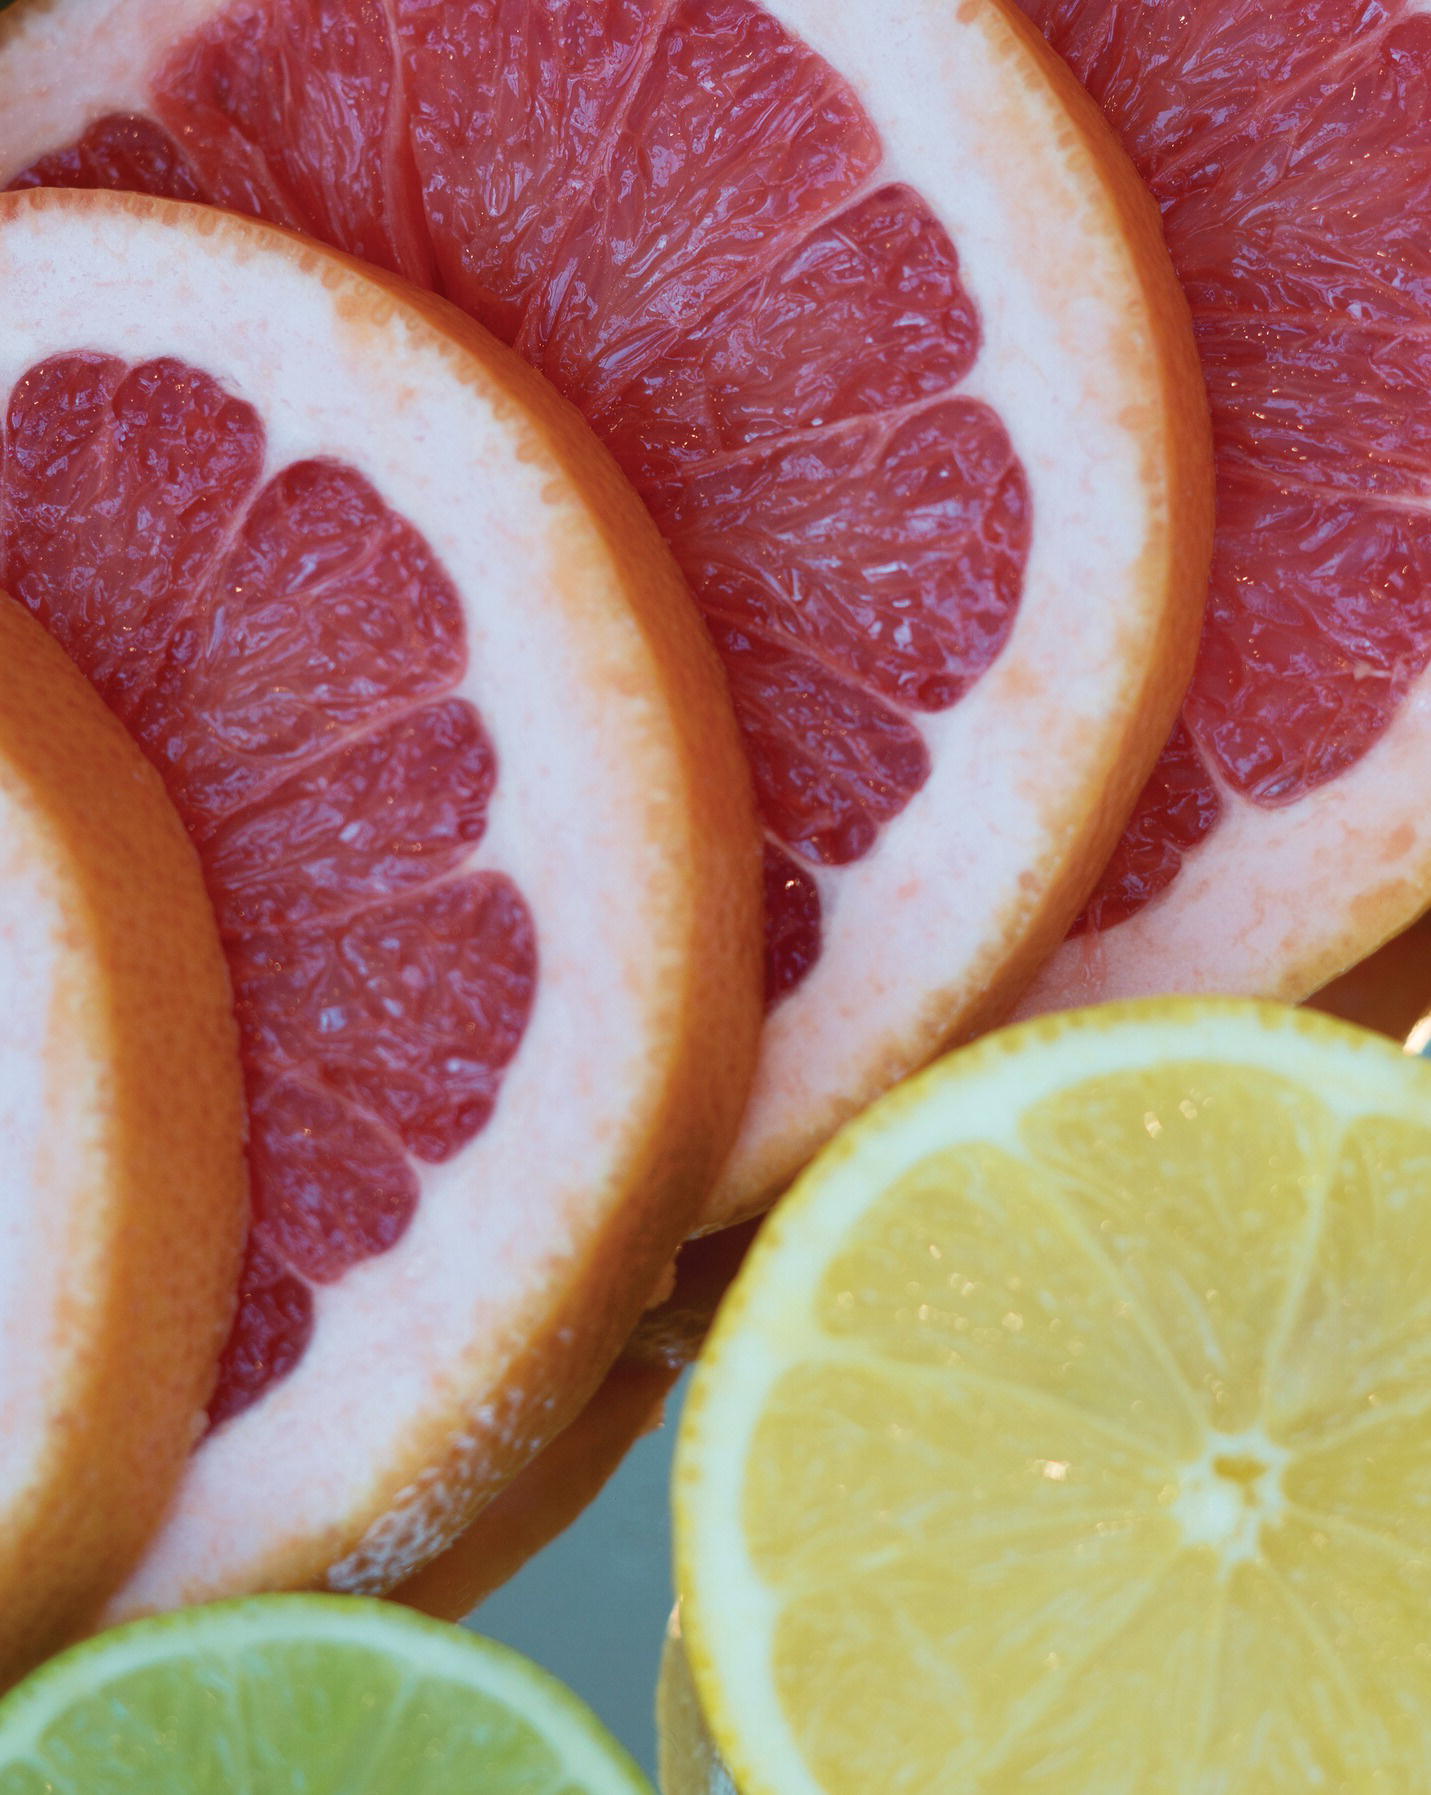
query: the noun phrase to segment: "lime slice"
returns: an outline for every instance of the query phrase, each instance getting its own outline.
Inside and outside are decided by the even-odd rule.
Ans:
[[[259,1597],[195,1608],[133,1623],[61,1654],[0,1701],[0,1795],[360,1795],[650,1795],[650,1785],[584,1705],[552,1677],[510,1649],[392,1605],[346,1597],[300,1595]]]
[[[1431,1069],[1378,1038],[1303,1012],[1236,1002],[1165,1000],[1060,1015],[988,1039],[913,1080],[844,1132],[772,1216],[719,1316],[687,1403],[676,1469],[678,1571],[685,1645],[713,1740],[743,1795],[1113,1795],[1252,1795],[1431,1788]]]

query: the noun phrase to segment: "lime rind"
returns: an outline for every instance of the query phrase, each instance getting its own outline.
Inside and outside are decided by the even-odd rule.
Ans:
[[[30,1790],[199,1795],[254,1791],[254,1795],[466,1795],[477,1775],[484,1795],[652,1795],[635,1763],[580,1700],[558,1680],[509,1647],[390,1604],[346,1596],[282,1595],[239,1599],[139,1620],[70,1648],[0,1700],[0,1795],[29,1795]]]

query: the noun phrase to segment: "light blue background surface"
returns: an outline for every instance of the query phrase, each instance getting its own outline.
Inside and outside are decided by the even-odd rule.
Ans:
[[[676,1421],[687,1381],[685,1377],[668,1400],[666,1422],[657,1432],[638,1441],[595,1503],[573,1525],[476,1610],[467,1624],[520,1650],[552,1672],[584,1699],[655,1780],[654,1694],[664,1629],[673,1599],[670,1563],[669,1476]]]

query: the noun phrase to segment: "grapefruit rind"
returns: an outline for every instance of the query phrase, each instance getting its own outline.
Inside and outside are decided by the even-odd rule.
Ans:
[[[769,13],[847,79],[886,151],[872,182],[909,182],[954,240],[962,279],[981,316],[985,343],[958,396],[987,401],[1009,432],[1029,483],[1035,528],[1017,624],[994,664],[955,708],[920,720],[934,772],[867,857],[848,867],[806,869],[821,888],[826,940],[813,973],[772,1012],[747,1124],[702,1217],[707,1228],[760,1210],[831,1131],[893,1080],[1005,1012],[1082,904],[1171,723],[1195,648],[1212,528],[1207,410],[1183,298],[1164,253],[1154,209],[1096,110],[1020,15],[999,0],[977,0],[953,10],[936,0],[906,0],[876,9],[811,0],[776,0]],[[155,85],[170,52],[225,11],[219,0],[96,0],[82,8],[30,1],[0,20],[6,104],[0,111],[0,179],[8,178],[107,114],[156,114]]]
[[[961,391],[988,401],[1004,420],[1028,476],[1035,528],[1017,620],[1001,656],[955,709],[920,720],[934,762],[931,777],[862,863],[841,871],[830,904],[848,951],[829,946],[795,998],[770,1014],[752,1103],[736,1150],[704,1215],[709,1228],[763,1209],[826,1138],[881,1091],[946,1047],[996,1022],[1056,945],[1093,885],[1172,723],[1192,666],[1212,546],[1211,428],[1185,300],[1166,257],[1155,207],[1094,106],[1022,17],[995,3],[950,11],[933,0],[912,0],[890,12],[786,0],[770,10],[850,77],[886,144],[882,178],[910,180],[949,230],[985,332],[980,354]]]
[[[860,1375],[878,1359],[875,1349],[826,1332],[815,1304],[837,1259],[842,1279],[859,1273],[845,1258],[854,1231],[905,1174],[964,1143],[1024,1156],[1020,1118],[1070,1091],[1117,1079],[1134,1094],[1147,1075],[1188,1065],[1274,1085],[1327,1119],[1329,1131],[1309,1130],[1300,1143],[1310,1153],[1306,1200],[1315,1214],[1332,1182],[1328,1143],[1361,1123],[1387,1132],[1393,1159],[1400,1130],[1423,1151],[1431,1136],[1431,1074],[1379,1037],[1316,1014],[1248,1001],[1173,998],[1116,1004],[1034,1020],[996,1034],[936,1064],[886,1097],[831,1144],[775,1210],[723,1307],[685,1405],[675,1471],[676,1565],[686,1651],[710,1732],[743,1795],[826,1795],[782,1707],[772,1647],[780,1605],[839,1578],[879,1580],[878,1554],[857,1563],[848,1541],[814,1535],[796,1510],[786,1511],[784,1530],[801,1532],[801,1562],[780,1594],[758,1570],[749,1540],[773,1493],[753,1497],[750,1475],[756,1433],[767,1404],[786,1375],[824,1365],[838,1376]],[[1300,1306],[1307,1297],[1313,1255],[1299,1247],[1282,1262],[1289,1278],[1273,1324],[1263,1323],[1281,1372],[1294,1374],[1273,1432],[1300,1414],[1309,1453],[1324,1413],[1353,1414],[1321,1405],[1303,1371],[1281,1352]],[[1219,1379],[1181,1385],[1178,1367],[1153,1355],[1172,1374],[1170,1411],[1152,1417],[1167,1439],[1206,1429],[1222,1398]],[[1247,1553],[1198,1491],[1191,1500],[1199,1527],[1169,1545],[1172,1557],[1217,1547],[1234,1578]],[[1175,1483],[1168,1484],[1156,1430],[1140,1443],[1158,1465],[1143,1491],[1164,1532],[1191,1511]],[[915,1378],[922,1402],[936,1398],[941,1359],[902,1369],[898,1356],[879,1361],[883,1379]],[[948,1493],[949,1465],[935,1452],[928,1463],[930,1515]],[[899,1716],[885,1714],[890,1753],[903,1749]],[[1226,1264],[1227,1285],[1210,1295],[1232,1305],[1236,1268]],[[1338,1354],[1323,1346],[1321,1374],[1341,1375]],[[841,1698],[833,1686],[818,1698],[834,1721]],[[984,1621],[991,1647],[1000,1637],[997,1606]],[[1290,1181],[1294,1174],[1269,1161],[1258,1175]],[[1414,1157],[1402,1167],[1400,1193],[1417,1180]],[[1099,1719],[1105,1749],[1117,1746],[1117,1728]],[[861,1637],[865,1663],[880,1649],[877,1637]],[[1098,1181],[1096,1144],[1087,1171],[1091,1189]],[[893,1442],[905,1427],[886,1407]],[[1065,1463],[1041,1473],[1057,1481],[1069,1472]],[[1153,1587],[1140,1576],[1138,1601]],[[1124,1705],[1128,1729],[1140,1723]]]
[[[1374,7],[1250,5],[1175,13],[1114,0],[1023,0],[1103,105],[1161,203],[1174,262],[1186,279],[1215,414],[1221,511],[1204,652],[1165,771],[1100,896],[1120,923],[1064,946],[1021,1003],[1020,1014],[1156,991],[1239,992],[1299,1001],[1415,920],[1431,887],[1431,840],[1418,798],[1431,749],[1427,645],[1416,594],[1425,586],[1425,178],[1431,143],[1423,97],[1431,46],[1421,0]],[[1363,173],[1382,172],[1369,207]]]
[[[0,1677],[9,1678],[74,1635],[130,1570],[162,1516],[199,1429],[232,1308],[247,1211],[242,1090],[227,974],[195,854],[154,772],[64,655],[17,604],[0,594],[0,1136],[5,1148],[5,1249],[0,1270],[0,1361],[4,1366],[0,1654]]]
[[[1222,816],[1211,837],[1188,854],[1171,889],[1107,933],[1082,935],[1060,947],[1017,1006],[1021,1015],[1159,992],[1253,995],[1298,1003],[1411,925],[1422,914],[1431,880],[1431,834],[1418,807],[1406,804],[1405,793],[1418,789],[1431,758],[1431,688],[1423,678],[1404,701],[1393,726],[1352,768],[1280,811],[1260,808],[1220,785]],[[1356,869],[1356,895],[1348,897],[1348,869]]]
[[[5,391],[26,367],[76,345],[132,361],[178,351],[256,407],[266,423],[269,463],[339,453],[425,536],[468,604],[469,692],[492,735],[501,771],[475,864],[512,875],[535,913],[540,969],[536,1007],[489,1126],[446,1164],[419,1167],[421,1206],[399,1244],[317,1292],[317,1328],[301,1364],[253,1410],[217,1430],[196,1455],[168,1526],[109,1618],[248,1589],[303,1586],[327,1576],[341,1588],[384,1589],[443,1547],[484,1501],[575,1413],[617,1351],[696,1208],[738,1120],[759,1025],[759,854],[747,779],[717,666],[649,520],[573,413],[525,365],[450,307],[293,235],[222,213],[130,196],[37,192],[0,198],[0,261],[11,319],[0,367]],[[523,1193],[470,1214],[468,1192]]]

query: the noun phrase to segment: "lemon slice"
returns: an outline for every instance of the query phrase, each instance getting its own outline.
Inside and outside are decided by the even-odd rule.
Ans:
[[[584,1705],[555,1679],[510,1649],[392,1605],[357,1598],[273,1596],[213,1604],[126,1625],[61,1655],[0,1701],[0,1795],[339,1795],[651,1795],[650,1785]]]
[[[1162,1000],[1062,1015],[1003,1033],[944,1061],[876,1106],[817,1161],[767,1227],[721,1314],[688,1402],[677,1461],[677,1559],[687,1651],[712,1733],[743,1795],[1043,1795],[1286,1795],[1289,1790],[1402,1791],[1431,1785],[1431,1070],[1381,1039],[1304,1012],[1233,1002]]]

